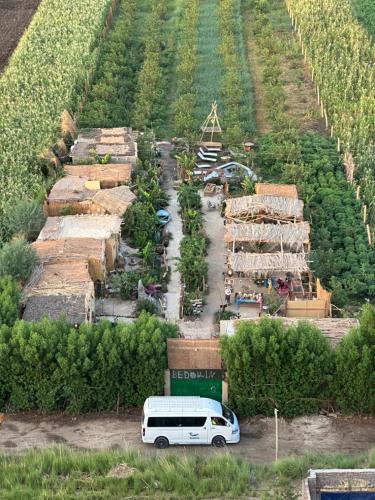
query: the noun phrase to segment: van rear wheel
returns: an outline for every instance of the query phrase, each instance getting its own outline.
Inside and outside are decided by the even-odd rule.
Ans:
[[[215,436],[212,440],[212,446],[219,448],[219,447],[223,447],[226,445],[226,441],[224,437],[222,436]]]
[[[160,449],[164,449],[169,447],[169,440],[165,437],[159,437],[155,440],[154,444],[156,448]]]

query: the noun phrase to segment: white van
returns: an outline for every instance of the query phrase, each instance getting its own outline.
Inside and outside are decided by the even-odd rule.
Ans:
[[[166,396],[164,397],[149,397],[144,404],[142,420],[142,442],[147,443],[152,443],[158,448],[166,448],[171,444],[211,444],[217,447],[221,447],[228,443],[238,443],[240,439],[240,431],[237,417],[231,410],[217,401],[201,397]]]

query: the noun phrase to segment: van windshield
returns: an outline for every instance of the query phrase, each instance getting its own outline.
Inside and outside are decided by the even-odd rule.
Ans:
[[[222,412],[223,416],[233,424],[234,422],[233,412],[228,408],[225,405],[221,404],[222,410]]]

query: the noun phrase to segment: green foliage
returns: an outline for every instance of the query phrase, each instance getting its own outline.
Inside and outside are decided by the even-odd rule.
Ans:
[[[165,15],[166,5],[165,0],[161,0],[152,3],[151,11],[147,19],[145,27],[144,54],[143,64],[139,72],[136,92],[135,105],[132,122],[135,128],[142,130],[152,127],[154,121],[158,120],[161,104],[163,100],[165,92],[163,82],[162,59],[162,30],[161,26]]]
[[[194,116],[196,100],[196,92],[194,88],[194,75],[197,67],[198,33],[197,29],[199,16],[199,0],[192,0],[181,7],[184,9],[178,28],[178,39],[176,51],[177,64],[176,71],[177,79],[176,83],[177,89],[177,93],[176,98],[172,106],[174,114],[174,125],[176,134],[181,137],[191,137],[197,128],[197,124]]]
[[[35,200],[20,200],[14,204],[6,206],[3,218],[4,229],[3,232],[3,239],[8,240],[15,236],[30,241],[36,240],[44,224],[45,220],[42,206]]]
[[[189,236],[186,236],[182,239],[180,247],[180,260],[178,264],[178,269],[182,276],[186,292],[194,292],[198,290],[203,291],[207,280],[208,269],[208,265],[205,260],[206,250],[206,240],[204,236],[200,235],[193,235]]]
[[[139,316],[142,312],[146,312],[152,314],[157,314],[158,310],[158,308],[156,304],[152,301],[148,299],[140,299],[137,301],[136,312]]]
[[[34,249],[24,240],[20,239],[21,240],[16,239],[4,244],[0,251],[0,276],[4,276],[9,275],[16,280],[24,283],[28,279],[38,262],[38,259]]]
[[[264,171],[278,182],[295,183],[305,206],[304,216],[311,224],[312,259],[313,263],[310,267],[321,280],[323,285],[333,291],[333,301],[340,307],[346,305],[349,300],[361,300],[375,297],[375,251],[369,246],[365,227],[361,219],[360,203],[356,200],[353,189],[347,182],[343,173],[342,161],[336,152],[332,142],[316,134],[298,136],[292,129],[281,133],[267,134],[260,142],[258,161]]]
[[[373,306],[366,305],[363,309],[360,321],[360,326],[352,331],[342,339],[336,350],[336,371],[335,384],[337,396],[337,401],[341,409],[347,413],[352,413],[375,414],[375,312]]]
[[[155,242],[158,224],[158,221],[155,210],[150,204],[140,202],[136,202],[126,211],[124,218],[124,234],[132,238],[136,247],[142,249],[146,246],[149,241]]]
[[[221,89],[225,107],[224,120],[225,129],[224,138],[226,143],[231,144],[241,144],[247,134],[253,134],[255,128],[252,121],[253,105],[250,86],[249,88],[250,77],[246,60],[242,31],[241,4],[241,0],[220,0],[218,7],[219,26],[221,38],[221,43],[219,49],[223,62],[224,68],[224,72]]]
[[[12,277],[8,276],[4,276],[0,278],[0,325],[5,325],[12,326],[19,317],[20,309],[21,289],[19,285]]]
[[[140,23],[144,16],[145,2],[133,0],[122,0],[119,4],[119,8],[112,27],[101,49],[101,56],[92,87],[82,113],[79,118],[79,127],[115,127],[130,125],[130,113],[134,105],[135,95],[135,85],[139,70],[142,64],[143,56]]]
[[[369,35],[354,17],[350,4],[347,0],[322,0],[318,9],[313,3],[302,0],[288,0],[288,6],[302,37],[307,53],[307,57],[311,66],[314,70],[314,81],[320,90],[320,94],[335,133],[340,137],[342,142],[349,150],[358,151],[366,145],[373,142],[375,127],[373,118],[375,111],[375,69],[373,63],[375,51]],[[374,8],[371,8],[371,18],[374,18]]]
[[[110,0],[85,0],[78,2],[74,0],[61,1],[57,0],[44,0],[37,10],[30,25],[11,58],[5,72],[0,79],[0,127],[2,131],[0,139],[1,186],[0,211],[11,201],[37,195],[43,182],[40,167],[39,156],[41,152],[55,142],[60,133],[60,115],[64,109],[76,110],[84,92],[84,85],[97,61],[98,55],[97,45],[100,41]]]
[[[181,184],[178,191],[178,201],[183,212],[189,209],[192,209],[197,211],[202,209],[202,201],[197,188],[191,185],[185,184]]]
[[[0,327],[0,408],[15,411],[28,410],[84,412],[95,410],[111,410],[116,408],[118,401],[121,407],[141,406],[146,398],[151,395],[162,394],[164,386],[164,371],[167,366],[166,338],[178,335],[176,327],[147,314],[142,314],[133,324],[117,324],[114,328],[108,321],[94,325],[84,324],[77,330],[71,327],[63,320],[53,322],[46,319],[36,323],[16,322],[12,328],[5,326]]]
[[[375,37],[375,6],[372,0],[349,0],[353,8],[354,13],[360,22],[366,29],[374,41]]]
[[[250,322],[242,322],[234,336],[221,338],[221,351],[229,376],[229,391],[231,404],[244,416],[261,414],[272,415],[275,407],[279,409],[281,415],[288,417],[316,412],[324,400],[330,397],[330,383],[334,368],[333,352],[327,340],[320,331],[308,323],[301,322],[296,326],[285,328],[281,321],[264,318],[258,323]]]

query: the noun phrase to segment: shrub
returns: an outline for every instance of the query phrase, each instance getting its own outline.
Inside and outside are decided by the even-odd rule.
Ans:
[[[297,326],[286,329],[281,321],[264,318],[259,323],[251,322],[242,322],[234,336],[221,338],[222,355],[226,365],[229,377],[229,391],[231,404],[244,416],[260,414],[272,415],[275,407],[279,409],[281,415],[290,417],[302,414],[316,412],[323,400],[330,396],[330,383],[334,368],[333,352],[327,340],[320,331],[308,323],[300,322]]]
[[[46,319],[36,323],[17,321],[13,327],[0,326],[0,408],[16,411],[23,410],[40,410],[45,411],[66,410],[72,412],[115,409],[118,403],[123,407],[140,406],[149,395],[163,394],[164,386],[164,371],[167,367],[167,355],[166,338],[177,336],[177,327],[144,313],[133,324],[118,324],[114,327],[108,322],[103,322],[96,325],[84,324],[77,330],[69,326],[63,319],[54,322]]]
[[[136,202],[126,211],[124,218],[124,234],[133,238],[136,247],[143,249],[149,241],[155,241],[158,228],[158,222],[154,208],[150,205],[145,203]]]
[[[342,339],[336,350],[336,371],[335,384],[337,403],[342,410],[347,413],[352,413],[375,414],[375,312],[374,307],[370,305],[366,305],[363,309],[360,321],[360,326],[352,331]]]
[[[45,222],[45,218],[42,207],[36,200],[20,200],[14,204],[7,206],[4,215],[4,239],[8,240],[15,236],[30,241],[34,241],[38,236]]]
[[[0,325],[13,325],[15,321],[19,318],[20,306],[21,290],[19,285],[12,277],[8,276],[4,276],[0,278]]]
[[[206,280],[208,272],[208,265],[205,259],[206,241],[204,236],[198,235],[194,235],[190,236],[186,236],[182,239],[180,247],[180,260],[178,264],[178,269],[181,273],[185,286],[186,292],[193,292],[199,290],[204,290]]]
[[[140,299],[137,301],[136,312],[139,316],[142,312],[146,312],[152,314],[157,314],[158,312],[158,308],[156,304],[152,301],[148,299]]]
[[[0,276],[10,275],[17,281],[25,282],[27,280],[38,263],[38,259],[34,249],[24,240],[13,240],[3,245],[0,251]]]

